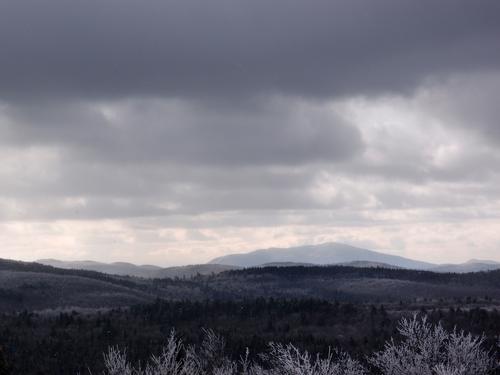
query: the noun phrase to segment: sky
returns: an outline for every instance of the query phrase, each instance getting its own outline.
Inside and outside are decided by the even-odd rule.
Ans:
[[[204,262],[221,255],[271,247],[286,247],[335,241],[432,262],[461,262],[473,258],[500,260],[500,2],[496,0],[272,0],[2,0],[0,8],[0,257],[24,260],[51,258],[70,260],[124,261],[168,266]]]

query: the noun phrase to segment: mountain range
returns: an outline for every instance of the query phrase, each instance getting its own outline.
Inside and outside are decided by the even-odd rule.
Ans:
[[[197,266],[175,267],[175,272],[196,272],[195,277],[151,278],[114,275],[88,270],[59,268],[32,262],[23,262],[0,259],[0,311],[42,310],[111,308],[153,302],[159,298],[174,301],[186,300],[195,301],[210,299],[222,300],[262,298],[314,298],[353,301],[384,301],[391,302],[441,299],[451,301],[464,300],[469,297],[482,298],[485,302],[494,299],[500,301],[500,270],[486,272],[450,273],[406,269],[388,264],[369,261],[356,261],[333,265],[312,265],[289,262],[278,262],[256,267],[237,268],[231,265],[208,264]],[[204,275],[199,272],[213,271]]]
[[[136,265],[124,262],[104,263],[89,261],[64,261],[53,259],[39,259],[38,263],[64,269],[82,269],[117,275],[126,275],[147,278],[190,278],[197,275],[208,275],[241,268],[275,266],[284,267],[288,266],[341,265],[355,267],[399,268],[440,272],[459,273],[476,272],[500,269],[500,263],[490,260],[482,260],[472,259],[462,264],[435,264],[357,247],[339,243],[326,243],[318,245],[310,245],[286,248],[273,248],[257,250],[247,253],[230,254],[216,258],[205,264],[190,265],[164,268],[152,265]]]
[[[486,271],[500,269],[500,263],[492,260],[482,260],[472,259],[464,263],[456,264],[435,264],[352,246],[340,243],[327,243],[318,245],[312,245],[284,248],[272,248],[253,251],[248,253],[232,254],[216,258],[208,263],[215,264],[222,264],[230,266],[247,267],[254,267],[263,265],[280,263],[284,264],[331,265],[343,265],[357,267],[401,268],[439,272],[462,273]]]

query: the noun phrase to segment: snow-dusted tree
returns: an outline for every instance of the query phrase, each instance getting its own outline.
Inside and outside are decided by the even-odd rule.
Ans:
[[[411,319],[402,319],[398,329],[403,339],[400,343],[396,343],[392,340],[386,343],[384,350],[375,354],[369,361],[385,375],[485,375],[491,373],[494,368],[494,360],[488,351],[483,348],[484,337],[477,337],[455,330],[451,332],[445,331],[441,325],[433,325],[428,322],[426,317],[420,318],[415,316]]]
[[[104,355],[104,359],[106,370],[105,375],[209,375],[232,375],[238,373],[238,363],[229,360],[225,355],[225,342],[223,338],[217,335],[212,330],[204,330],[205,336],[202,344],[199,349],[192,347],[184,348],[182,341],[175,336],[175,332],[172,331],[160,355],[156,356],[152,355],[149,362],[144,369],[140,367],[133,367],[127,360],[126,352],[114,347],[109,348],[108,353]],[[249,371],[247,375],[253,375]]]
[[[175,336],[175,331],[172,331],[167,341],[167,345],[163,347],[162,353],[158,356],[152,355],[151,362],[146,366],[145,375],[181,375],[186,374],[186,360],[180,355],[183,348],[182,341]]]
[[[160,355],[156,356],[152,355],[150,362],[145,369],[139,368],[134,368],[127,360],[126,352],[114,347],[110,348],[104,358],[107,375],[189,375],[194,373],[190,372],[190,365],[182,355],[183,346],[181,340],[176,338],[174,330],[172,331]]]
[[[334,354],[330,352],[326,358],[320,358],[319,356],[313,357],[306,351],[302,352],[291,344],[285,346],[281,344],[270,344],[270,353],[263,357],[268,360],[271,366],[270,375],[362,375],[366,373],[360,363],[354,360],[347,353],[339,352]]]
[[[189,347],[186,352],[186,364],[189,368],[190,374],[197,375],[213,374],[216,375],[228,375],[237,374],[238,364],[236,362],[229,360],[225,354],[225,339],[211,330],[204,330],[204,338],[200,347],[201,348]]]
[[[127,360],[126,352],[121,352],[118,348],[114,347],[110,347],[107,352],[104,356],[104,361],[106,369],[106,373],[109,375],[130,375],[134,374],[135,370],[131,368],[131,367]]]
[[[270,344],[270,350],[268,354],[262,356],[267,362],[265,369],[251,362],[248,351],[239,361],[230,361],[225,354],[225,341],[211,330],[206,330],[204,340],[199,348],[192,347],[184,348],[181,341],[175,337],[176,333],[172,332],[160,356],[152,356],[145,369],[133,367],[127,360],[126,353],[112,347],[105,356],[106,375],[113,375],[362,375],[366,373],[361,365],[344,353],[329,354],[326,358],[312,357],[307,351],[302,352],[292,345]]]
[[[262,367],[250,361],[248,352],[238,361],[231,361],[225,354],[225,340],[210,330],[206,330],[204,339],[200,347],[184,347],[180,339],[172,332],[160,356],[152,356],[145,368],[134,368],[127,360],[126,353],[111,347],[105,357],[106,375],[364,375],[368,373],[362,365],[347,354],[342,352],[331,353],[324,358],[313,356],[306,351],[301,351],[293,345],[271,344],[269,352],[260,356],[264,363]],[[390,375],[486,375],[491,373],[496,366],[493,357],[483,347],[484,338],[456,331],[446,332],[441,325],[431,325],[424,316],[421,320],[415,316],[411,319],[404,319],[400,322],[399,331],[403,339],[398,344],[393,340],[386,343],[384,350],[374,354],[369,360],[374,365],[377,374]]]

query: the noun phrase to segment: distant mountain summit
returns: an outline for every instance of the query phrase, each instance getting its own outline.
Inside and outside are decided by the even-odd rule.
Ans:
[[[285,248],[274,248],[258,250],[242,254],[234,254],[218,257],[209,262],[210,263],[244,267],[252,267],[272,263],[308,263],[316,265],[323,265],[356,262],[362,261],[368,264],[384,264],[395,267],[399,267],[411,269],[430,269],[436,266],[434,264],[393,255],[387,254],[339,243],[326,243],[319,245],[313,245]]]

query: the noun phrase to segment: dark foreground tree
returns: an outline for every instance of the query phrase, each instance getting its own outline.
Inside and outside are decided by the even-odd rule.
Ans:
[[[5,355],[2,347],[0,345],[0,375],[9,375],[10,373],[9,367],[5,357]]]

